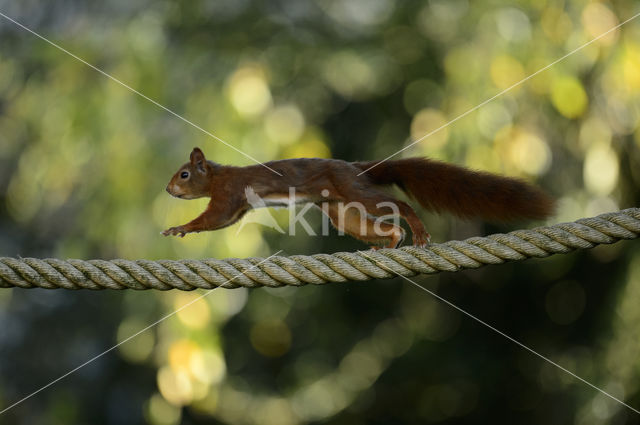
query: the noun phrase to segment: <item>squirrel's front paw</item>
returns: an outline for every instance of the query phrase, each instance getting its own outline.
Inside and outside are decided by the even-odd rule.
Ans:
[[[187,233],[184,228],[183,226],[178,226],[176,227],[172,227],[162,232],[163,235],[166,236],[173,235],[177,236],[182,237]]]

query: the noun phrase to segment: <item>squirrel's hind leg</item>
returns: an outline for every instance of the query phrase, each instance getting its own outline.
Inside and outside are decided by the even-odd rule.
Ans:
[[[388,248],[395,248],[402,242],[405,236],[405,231],[401,227],[371,216],[363,209],[359,209],[354,206],[346,206],[339,203],[328,203],[320,209],[330,218],[331,222],[338,230],[364,242],[369,244],[376,245],[373,249]]]
[[[378,216],[398,215],[404,219],[408,224],[413,234],[413,245],[421,247],[427,246],[430,242],[430,236],[423,224],[411,206],[405,202],[393,198],[389,196],[378,193],[370,193],[368,198],[363,198],[349,199],[352,203],[362,205],[369,215]]]

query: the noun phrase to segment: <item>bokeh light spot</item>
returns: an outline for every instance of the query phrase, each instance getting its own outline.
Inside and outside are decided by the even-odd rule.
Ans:
[[[586,188],[592,193],[596,195],[603,196],[608,195],[616,186],[619,175],[619,161],[617,155],[608,145],[599,144],[593,146],[588,150],[584,164],[583,171],[583,175]]]
[[[253,346],[258,352],[267,357],[280,357],[289,351],[291,344],[292,337],[288,326],[282,320],[266,320],[255,324],[250,331],[250,339]]]
[[[552,83],[551,94],[551,100],[553,105],[559,113],[568,118],[576,118],[581,116],[587,108],[588,102],[587,95],[580,81],[573,77],[567,76],[558,78]]]
[[[552,41],[556,43],[561,43],[565,42],[572,30],[572,22],[569,16],[561,9],[556,7],[551,6],[544,9],[541,16],[541,27],[547,37]]]
[[[264,123],[266,135],[274,142],[284,145],[288,145],[298,140],[303,133],[305,126],[305,122],[304,117],[298,108],[294,105],[285,105],[274,108],[266,115]]]
[[[147,324],[135,318],[130,318],[122,321],[119,326],[117,332],[117,341],[122,344],[118,345],[118,349],[123,357],[130,362],[140,363],[148,359],[153,350],[155,342],[154,332],[150,330],[138,334],[133,341],[122,342],[146,327]]]
[[[177,312],[176,315],[181,322],[186,326],[195,329],[200,329],[204,327],[209,323],[210,317],[210,313],[209,306],[204,298],[202,298],[201,294],[192,292],[180,292],[176,294],[174,301],[174,308]],[[189,304],[186,308],[181,308],[188,304]]]
[[[181,419],[181,409],[167,402],[163,397],[158,394],[154,394],[146,404],[145,415],[148,422],[153,425],[177,425]]]
[[[599,36],[615,27],[618,23],[618,19],[606,5],[600,2],[590,2],[585,7],[582,13],[582,22],[585,30],[590,37],[594,38]],[[619,29],[616,29],[596,41],[598,43],[604,45],[611,45],[617,38]]]
[[[624,83],[625,89],[632,91],[636,93],[640,90],[640,46],[626,42],[625,46],[622,66],[623,68]]]
[[[612,138],[612,132],[607,122],[597,115],[594,115],[584,120],[580,126],[579,140],[581,148],[587,151],[590,147],[599,143],[602,144],[609,144]]]
[[[176,370],[168,366],[164,366],[159,369],[157,373],[157,380],[158,388],[165,400],[175,406],[187,405],[193,401],[193,389],[187,371],[182,369]]]
[[[266,111],[271,105],[272,99],[270,91],[262,71],[256,68],[249,67],[237,70],[230,78],[228,84],[228,90],[230,101],[239,114],[245,117],[252,117],[260,115]]]
[[[454,38],[457,33],[456,29],[461,18],[468,12],[469,4],[468,0],[431,0],[421,9],[417,16],[417,24],[420,31],[426,36],[434,40],[441,42]]]
[[[323,76],[326,83],[336,92],[346,98],[360,101],[369,99],[374,96],[384,94],[396,87],[399,81],[398,76],[397,65],[386,56],[376,53],[359,52],[352,50],[345,50],[330,54],[323,67]]]
[[[508,127],[512,124],[512,116],[509,110],[499,101],[493,101],[477,111],[477,116],[476,120],[479,132],[485,137],[489,139],[493,139],[498,131],[503,128]],[[471,148],[476,147],[472,145]]]
[[[388,19],[393,11],[395,2],[389,0],[316,0],[325,12],[336,21],[352,29],[356,28],[359,29],[381,24]]]
[[[173,342],[170,346],[168,352],[168,362],[172,369],[179,370],[188,370],[190,365],[192,356],[193,356],[200,352],[200,347],[193,341],[187,339],[184,339]]]
[[[443,127],[447,122],[446,117],[438,110],[428,108],[420,111],[414,116],[411,125],[411,139],[415,141],[424,137],[421,143],[424,149],[428,151],[440,149],[445,144],[449,136],[449,131],[447,127]]]
[[[508,160],[510,165],[514,167],[520,173],[536,176],[544,174],[550,167],[552,158],[550,149],[546,141],[536,134],[520,127],[507,127],[499,131],[496,135],[496,144]]]
[[[299,142],[286,148],[283,157],[286,158],[331,158],[331,152],[320,131],[314,129],[310,129],[303,135]]]
[[[531,38],[531,27],[529,19],[523,11],[516,8],[510,7],[499,10],[496,14],[496,19],[498,31],[502,37],[509,41],[515,42],[519,42],[527,40]]]
[[[511,56],[507,55],[501,55],[494,58],[491,64],[490,72],[493,83],[500,89],[505,89],[522,80],[525,76],[524,69],[520,62]]]

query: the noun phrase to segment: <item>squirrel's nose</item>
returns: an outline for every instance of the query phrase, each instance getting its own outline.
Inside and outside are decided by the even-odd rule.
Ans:
[[[165,189],[168,193],[172,193],[170,191],[169,185],[167,185]]]

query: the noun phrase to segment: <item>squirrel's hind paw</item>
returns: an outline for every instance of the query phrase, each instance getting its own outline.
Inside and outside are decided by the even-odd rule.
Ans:
[[[431,243],[431,237],[429,233],[426,232],[422,233],[414,234],[413,239],[413,245],[417,247],[424,248],[428,247]]]

